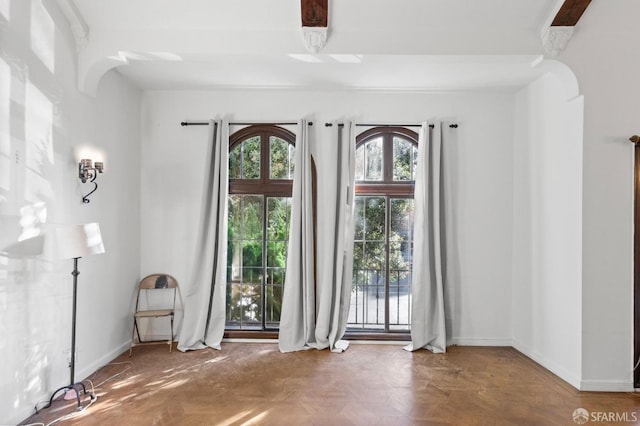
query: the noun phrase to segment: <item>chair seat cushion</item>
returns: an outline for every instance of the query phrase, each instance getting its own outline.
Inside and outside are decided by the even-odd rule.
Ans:
[[[137,318],[144,317],[152,317],[169,316],[174,314],[174,310],[172,309],[164,309],[160,310],[153,310],[139,311],[135,313],[135,317]]]

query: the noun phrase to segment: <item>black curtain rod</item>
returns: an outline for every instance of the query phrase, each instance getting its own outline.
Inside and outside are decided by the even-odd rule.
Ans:
[[[421,127],[421,124],[394,124],[396,125],[390,124],[372,124],[360,123],[356,123],[355,126],[358,127]],[[429,125],[432,126],[434,125]]]
[[[243,122],[230,122],[229,125],[297,125],[297,122],[277,122],[265,123],[257,122],[259,123]],[[181,126],[206,125],[209,125],[209,122],[190,122],[185,121],[181,122]],[[308,125],[312,126],[314,122],[308,122]]]
[[[182,123],[181,121],[181,126],[192,126],[197,125],[195,126],[204,125],[209,125],[209,122],[189,122],[183,121]]]
[[[415,124],[398,124],[394,125],[390,124],[355,124],[356,127],[421,127],[421,125]],[[458,128],[458,124],[449,124],[449,128]],[[334,123],[325,123],[325,127],[332,127]],[[338,126],[343,128],[344,124],[343,123],[339,123]],[[434,128],[434,124],[429,124],[429,128]]]

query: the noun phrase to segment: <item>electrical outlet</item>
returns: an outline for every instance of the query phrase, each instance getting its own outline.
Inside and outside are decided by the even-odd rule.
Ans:
[[[25,156],[24,147],[20,146],[15,146],[13,152],[13,161],[14,161],[16,165],[20,165],[24,163]]]
[[[71,352],[70,350],[66,350],[65,353],[67,364],[70,368],[71,364]],[[78,359],[78,352],[76,349],[75,356],[75,362],[77,365]]]

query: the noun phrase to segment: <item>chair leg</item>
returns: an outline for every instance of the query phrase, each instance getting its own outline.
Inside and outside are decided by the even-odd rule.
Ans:
[[[172,351],[172,347],[174,338],[173,326],[174,320],[174,316],[172,315],[170,316],[171,326],[171,336],[169,344],[170,353]]]
[[[135,334],[137,326],[136,319],[134,315],[134,317],[132,330],[130,346],[129,357],[133,356],[132,355],[132,351],[134,344]]]

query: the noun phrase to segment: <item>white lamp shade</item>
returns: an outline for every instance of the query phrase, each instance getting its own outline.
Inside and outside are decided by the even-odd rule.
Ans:
[[[57,228],[56,232],[58,247],[58,257],[61,259],[68,259],[84,257],[92,255],[104,253],[105,251],[101,235],[100,228],[98,223],[89,223],[87,224],[66,226]]]

